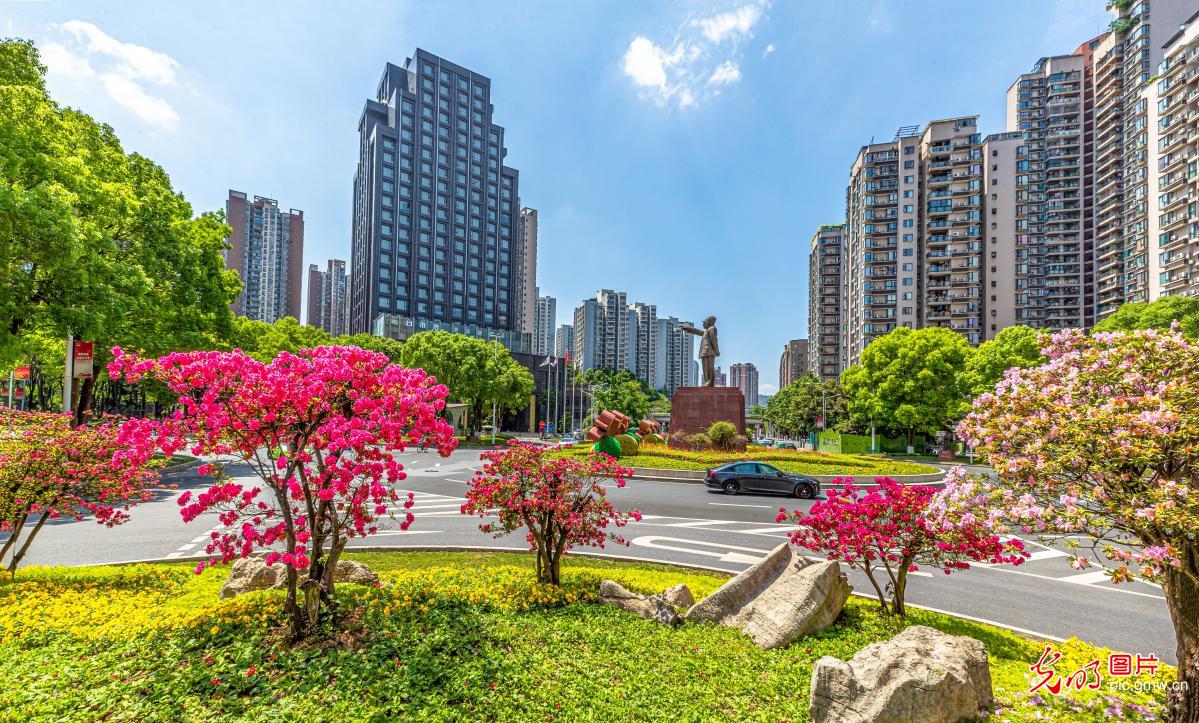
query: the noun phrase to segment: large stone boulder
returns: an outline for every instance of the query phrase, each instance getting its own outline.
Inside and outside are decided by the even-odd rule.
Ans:
[[[987,654],[982,642],[969,637],[950,635],[925,626],[911,626],[888,641],[868,645],[847,662],[827,655],[816,661],[811,682],[810,714],[814,723],[947,723],[976,718],[980,709],[992,705],[993,699]]]
[[[774,549],[766,558],[736,576],[712,594],[691,608],[685,615],[687,622],[712,621],[739,628],[764,649],[786,646],[801,637],[827,628],[836,620],[852,589],[837,562],[810,560],[799,555],[790,544],[783,544]]]
[[[600,599],[602,603],[612,605],[636,614],[644,618],[650,619],[669,626],[677,625],[681,620],[677,611],[665,598],[663,594],[647,596],[629,591],[619,584],[611,580],[603,580],[600,586]]]
[[[220,592],[220,598],[225,599],[248,592],[259,590],[286,588],[287,576],[285,565],[279,564],[268,566],[261,557],[248,557],[237,560],[232,566],[229,577]],[[339,559],[334,572],[334,583],[345,583],[374,586],[379,584],[379,578],[369,567],[359,562]]]
[[[662,594],[663,599],[672,606],[685,610],[693,606],[695,602],[692,594],[687,585],[682,583],[664,591]]]

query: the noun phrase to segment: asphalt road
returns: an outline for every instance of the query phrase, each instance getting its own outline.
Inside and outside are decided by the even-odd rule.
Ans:
[[[942,573],[919,571],[909,582],[909,603],[994,623],[1048,638],[1078,637],[1092,643],[1133,653],[1154,654],[1171,663],[1175,661],[1175,642],[1162,590],[1146,583],[1112,586],[1100,573],[1074,571],[1067,566],[1065,553],[1027,539],[1034,558],[1019,566],[980,566],[948,576]],[[597,553],[654,561],[683,563],[732,572],[742,570],[785,541],[788,527],[774,523],[779,507],[805,508],[813,503],[778,497],[744,495],[730,496],[708,491],[700,484],[633,480],[624,489],[611,489],[611,499],[620,507],[641,509],[643,520],[624,529],[629,546],[609,546]],[[175,501],[184,490],[207,487],[208,481],[192,474],[179,477],[177,489],[161,489],[154,500],[135,508],[129,523],[109,530],[89,521],[59,520],[47,524],[24,562],[43,565],[88,565],[154,559],[202,559],[211,531],[220,527],[214,514],[183,524]],[[409,475],[402,488],[415,493],[415,521],[408,532],[399,530],[396,522],[385,520],[376,536],[351,542],[351,547],[466,547],[524,549],[522,535],[496,539],[477,531],[480,520],[459,514],[467,481],[479,465],[479,450],[460,450],[448,459],[412,452],[400,456]],[[864,576],[849,573],[856,592],[874,592]],[[233,467],[230,472],[250,479],[248,469]]]

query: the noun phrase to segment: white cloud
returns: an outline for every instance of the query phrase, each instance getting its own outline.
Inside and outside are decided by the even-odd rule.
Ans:
[[[42,56],[50,74],[74,80],[99,80],[109,99],[133,113],[144,122],[157,126],[172,127],[179,121],[179,116],[166,100],[148,91],[146,85],[174,87],[179,63],[168,55],[136,44],[119,41],[92,24],[83,21],[73,20],[57,26],[64,43],[50,42],[43,45]]]
[[[752,3],[710,17],[697,20],[692,22],[701,29],[704,36],[713,43],[719,44],[727,38],[748,35],[753,26],[761,19],[765,8],[764,4]]]
[[[752,29],[763,19],[770,4],[769,0],[753,0],[751,2],[705,16],[685,21],[671,42],[661,44],[643,35],[637,35],[629,44],[623,56],[623,71],[642,93],[660,106],[674,105],[680,108],[691,108],[718,94],[720,88],[737,83],[743,78],[739,63],[742,45],[752,37]],[[774,50],[771,44],[766,50],[763,57]]]
[[[707,82],[711,85],[725,85],[738,82],[741,78],[741,73],[737,64],[730,61],[726,61],[714,70]]]
[[[764,58],[766,57],[775,51],[775,47],[773,43],[769,43],[766,47],[763,52],[762,57]]]

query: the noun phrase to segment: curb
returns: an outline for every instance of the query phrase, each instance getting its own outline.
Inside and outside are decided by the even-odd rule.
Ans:
[[[203,460],[199,458],[164,467],[160,472],[160,477],[171,477],[194,470],[202,464]]]
[[[345,551],[350,554],[362,553],[415,552],[512,552],[530,554],[528,547],[458,545],[454,546],[376,546],[347,547]],[[906,607],[918,609],[949,616],[1010,631],[1035,640],[1065,642],[1064,638],[983,618],[912,603],[905,602]],[[568,552],[567,556],[591,557],[629,563],[658,565],[716,573],[732,578],[739,573],[698,563],[665,562],[601,552]],[[193,555],[188,557],[172,558],[156,558],[109,563],[90,564],[85,566],[127,566],[139,564],[158,564],[191,562],[210,558],[210,555]],[[868,600],[876,600],[876,595],[851,590],[851,595]],[[804,557],[810,560],[823,561],[823,558]]]

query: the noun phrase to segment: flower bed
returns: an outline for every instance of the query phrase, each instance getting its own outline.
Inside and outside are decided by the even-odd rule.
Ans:
[[[844,454],[776,449],[750,449],[744,452],[692,451],[674,449],[661,445],[641,446],[639,453],[633,456],[623,457],[620,461],[622,465],[637,468],[684,470],[703,470],[738,461],[753,461],[769,463],[788,473],[820,475],[878,476],[911,475],[938,473],[938,469],[927,465],[893,460],[878,456]],[[586,455],[592,450],[589,443],[555,451],[558,455]]]
[[[656,565],[570,557],[564,566],[562,588],[534,585],[532,557],[514,553],[412,553],[352,555],[374,568],[388,585],[377,589],[340,585],[337,594],[347,621],[344,630],[293,648],[279,642],[279,591],[253,593],[222,602],[216,595],[226,576],[219,568],[194,576],[189,565],[28,569],[14,582],[0,581],[0,720],[227,720],[231,719],[736,720],[806,720],[811,666],[822,654],[846,658],[870,642],[887,639],[905,624],[921,624],[982,639],[990,654],[999,720],[1096,720],[1119,713],[1128,720],[1144,719],[1142,711],[1160,711],[1160,693],[1128,692],[1115,699],[1099,690],[1030,697],[1028,674],[1044,647],[1003,630],[914,609],[903,624],[880,618],[874,601],[851,599],[837,624],[788,648],[763,652],[733,629],[704,624],[674,630],[594,602],[599,580],[609,577],[639,592],[654,592],[683,581],[701,598],[725,581],[720,575]],[[1057,648],[1064,655],[1054,668],[1064,674],[1097,657],[1106,664],[1107,652],[1073,640]],[[1172,680],[1169,669],[1152,680]]]

